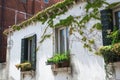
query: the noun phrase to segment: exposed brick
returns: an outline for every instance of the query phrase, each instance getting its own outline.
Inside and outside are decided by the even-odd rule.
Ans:
[[[40,11],[52,5],[53,4],[54,4],[60,1],[64,1],[62,0],[49,0],[49,3],[44,3],[44,0],[35,0],[34,5],[32,5],[34,0],[27,0],[27,3],[20,2],[22,1],[20,0],[5,0],[3,1],[5,1],[4,8],[4,10],[2,10],[2,2],[3,0],[1,0],[0,1],[0,63],[3,62],[7,61],[6,60],[6,55],[7,41],[7,37],[1,33],[7,28],[9,28],[7,27],[13,25],[16,23],[14,22],[19,23],[23,21],[27,19],[25,18],[30,18],[33,13],[35,14]],[[27,15],[27,17],[25,17],[25,12]],[[17,19],[15,16],[16,13]],[[4,14],[1,13],[4,12]],[[3,17],[4,19],[1,18]]]

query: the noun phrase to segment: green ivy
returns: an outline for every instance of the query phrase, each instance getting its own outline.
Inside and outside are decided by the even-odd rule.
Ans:
[[[68,8],[75,3],[75,0],[65,0],[63,1],[58,3],[40,12],[31,18],[26,21],[25,21],[18,25],[13,25],[12,28],[14,30],[19,30],[23,27],[25,27],[29,25],[38,21],[42,22],[43,25],[46,21],[48,24],[48,26],[52,27],[50,28],[55,28],[60,27],[67,26],[69,27],[70,25],[70,32],[68,33],[73,34],[73,31],[77,30],[74,28],[76,28],[75,25],[78,27],[78,29],[77,27],[79,34],[84,38],[80,39],[85,43],[83,46],[84,48],[88,48],[90,52],[91,50],[92,52],[92,48],[91,46],[95,43],[94,40],[90,40],[86,38],[88,37],[84,35],[85,33],[83,29],[84,29],[88,26],[85,25],[92,19],[94,19],[100,21],[100,16],[99,7],[100,9],[103,5],[107,5],[110,9],[112,5],[113,6],[117,5],[117,3],[110,4],[106,2],[103,0],[93,0],[95,1],[91,3],[89,0],[88,3],[87,3],[85,8],[86,10],[86,12],[84,16],[82,17],[83,16],[74,17],[71,15],[64,19],[60,20],[60,22],[54,25],[53,20],[53,19],[62,14],[63,14],[68,11]],[[93,25],[92,29],[90,29],[90,32],[94,31],[94,29],[101,30],[101,23],[97,23]],[[45,35],[45,33],[47,29],[48,28],[46,28],[44,33],[40,42],[41,43],[47,38],[49,38],[51,34]],[[89,13],[89,10],[92,8],[93,11]],[[87,0],[83,0],[85,1]]]
[[[60,20],[60,22],[54,26],[56,28],[62,26],[69,26],[70,25],[75,21],[73,15],[72,17],[71,15],[66,18],[67,19]]]
[[[106,63],[108,64],[109,63],[119,61],[117,59],[119,58],[120,60],[120,43],[117,43],[113,45],[105,46],[101,47],[96,53],[98,55],[102,55],[103,56]]]
[[[120,4],[120,2],[114,2],[116,3],[109,4],[106,8],[106,9],[110,9],[119,4]]]
[[[95,43],[94,39],[93,39],[89,40],[90,45],[91,44],[94,44]]]
[[[47,35],[42,36],[42,40],[40,40],[40,44],[41,43],[47,38],[51,37],[51,34],[47,34]]]
[[[102,30],[102,24],[101,23],[97,23],[93,25],[93,28],[96,28],[98,30]]]
[[[86,28],[85,24],[86,26],[86,22],[87,23],[92,19],[94,19],[100,21],[100,15],[99,8],[103,6],[105,4],[109,6],[111,5],[109,4],[103,0],[96,0],[92,3],[91,4],[88,0],[88,3],[85,8],[86,9],[86,13],[85,16],[82,17],[82,19],[77,17],[74,17],[71,15],[64,19],[60,20],[60,22],[54,25],[53,22],[53,18],[49,19],[48,22],[49,26],[53,28],[56,28],[66,26],[75,26],[75,24],[78,28],[79,26],[78,30],[80,34],[83,38],[81,40],[84,42],[86,43],[82,46],[85,48],[88,48],[89,51],[92,51],[92,47],[91,46],[95,43],[94,39],[90,40],[87,39],[87,36],[84,35],[85,32],[82,30]],[[94,31],[94,29],[100,30],[102,29],[102,27],[101,23],[97,23],[95,24],[94,24],[92,28],[94,28],[89,30],[91,31],[90,32]],[[70,35],[74,33],[72,32],[75,31],[74,27],[71,27],[70,30]],[[92,9],[94,10],[90,13],[88,13],[89,9],[93,8]],[[79,19],[81,20],[78,20]]]
[[[110,4],[104,1],[106,0],[94,0],[94,2],[92,4],[89,0],[88,3],[85,8],[86,8],[86,12],[88,12],[90,8],[95,9],[93,10],[98,10],[99,7],[100,9],[103,5],[104,4],[108,5]]]
[[[68,6],[69,7],[74,4],[75,1],[73,0],[65,0],[61,2],[57,2],[59,3],[52,5],[54,6],[49,7],[46,9],[37,13],[36,15],[25,21],[24,21],[21,23],[17,25],[13,25],[12,28],[14,30],[19,30],[23,27],[25,27],[33,23],[33,22],[37,22],[38,21],[42,22],[43,25],[47,20],[52,20],[57,16],[63,14],[68,10],[67,7]],[[3,32],[5,33],[3,34],[5,34],[9,31],[7,30]]]
[[[120,30],[116,30],[112,32],[107,36],[110,37],[112,40],[112,44],[119,43],[120,41]]]

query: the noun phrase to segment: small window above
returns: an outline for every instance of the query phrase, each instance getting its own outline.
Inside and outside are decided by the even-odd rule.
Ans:
[[[50,1],[48,0],[44,0],[44,3],[48,3]]]
[[[19,0],[23,3],[26,3],[28,1],[26,0]]]

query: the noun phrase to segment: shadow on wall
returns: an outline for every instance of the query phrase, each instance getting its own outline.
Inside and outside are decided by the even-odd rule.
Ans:
[[[71,61],[72,69],[72,75],[74,79],[75,80],[81,80],[79,79],[83,80],[87,80],[85,79],[89,78],[89,80],[104,80],[105,76],[104,65],[105,64],[101,62],[103,61],[102,58],[98,59],[98,57],[94,55],[91,54],[87,54],[87,52],[85,52],[84,55],[72,55],[72,61],[71,59],[72,63]],[[100,77],[101,74],[103,77]]]

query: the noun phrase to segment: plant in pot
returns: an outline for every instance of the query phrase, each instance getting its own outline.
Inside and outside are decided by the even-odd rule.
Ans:
[[[15,65],[17,69],[20,69],[22,71],[29,71],[33,68],[32,67],[30,62],[26,62],[18,64]]]
[[[55,64],[56,66],[60,66],[61,64],[61,67],[63,63],[64,64],[66,62],[69,64],[70,57],[69,54],[61,53],[57,53],[57,54],[53,56],[53,57],[48,59],[47,61],[47,65],[51,65]]]
[[[105,46],[101,47],[97,53],[98,53],[98,54],[103,56],[106,63],[111,63],[115,62],[120,61],[120,43],[115,43],[115,44],[107,46]]]

